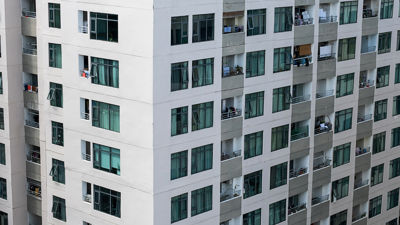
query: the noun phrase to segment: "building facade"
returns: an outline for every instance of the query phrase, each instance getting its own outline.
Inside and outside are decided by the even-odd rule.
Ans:
[[[130,224],[155,225],[273,225],[277,224],[302,225],[399,225],[400,151],[400,13],[398,0],[284,0],[280,1],[234,0],[136,0],[105,0],[67,1],[3,0],[0,6],[0,225],[80,224],[87,225]]]

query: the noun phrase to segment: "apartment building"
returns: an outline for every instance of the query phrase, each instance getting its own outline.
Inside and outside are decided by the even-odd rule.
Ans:
[[[0,7],[0,225],[45,224],[98,225],[122,224],[161,225],[285,225],[395,225],[399,224],[400,148],[400,13],[398,0],[271,0],[267,1],[247,0],[135,0],[69,0],[3,0]]]

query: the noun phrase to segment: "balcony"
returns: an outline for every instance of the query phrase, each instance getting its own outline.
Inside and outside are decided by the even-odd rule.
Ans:
[[[354,190],[355,190],[362,187],[367,186],[369,185],[369,181],[367,178],[366,180],[362,180],[354,184]]]
[[[333,23],[337,22],[337,18],[339,17],[336,16],[328,16],[324,17],[319,17],[319,22],[320,24],[323,23],[321,24],[326,23]]]
[[[239,177],[226,181],[221,183],[220,202],[222,202],[235,198],[240,197],[242,193],[241,186],[241,178]]]
[[[41,198],[41,183],[38,181],[31,179],[27,178],[27,194],[33,196],[38,197],[36,198]]]
[[[329,16],[327,17],[320,17],[319,22],[320,20],[319,27],[319,42],[334,41],[338,40],[337,39],[338,27],[337,16]]]
[[[368,170],[370,168],[371,162],[371,156],[370,147],[362,148],[357,147],[355,153],[356,151],[355,164],[355,170],[356,172]]]
[[[331,53],[330,55],[320,55],[318,59],[317,76],[319,80],[328,78],[333,77],[336,75],[336,62],[335,53]]]
[[[221,155],[221,161],[222,161],[238,157],[242,156],[241,155],[241,150],[236,150],[238,151],[226,152],[222,152]]]
[[[242,160],[243,160],[242,156],[237,156],[221,161],[221,180],[229,180],[242,176]]]
[[[374,96],[375,90],[374,81],[372,81],[368,80],[368,81],[364,83],[360,83],[359,96],[359,105],[370,103],[373,103]]]
[[[242,111],[241,109],[237,109],[233,108],[234,109],[229,108],[227,112],[222,112],[221,115],[221,120],[224,120],[237,117],[242,116]]]
[[[23,65],[23,71],[27,73],[36,74],[38,74],[37,67],[37,52],[36,48],[32,48],[24,47],[23,50],[23,55],[22,59]],[[36,46],[36,43],[30,44]]]
[[[36,12],[25,10],[22,11],[21,22],[21,30],[23,35],[34,37],[36,36]]]
[[[82,26],[78,26],[78,32],[81,33],[87,34],[88,32],[88,25],[80,25]]]
[[[315,205],[323,203],[329,201],[329,194],[326,195],[325,195],[314,197],[312,199],[312,206],[316,206]]]
[[[330,207],[329,198],[329,193],[328,195],[324,195],[318,196],[312,198],[311,220],[311,222],[316,222],[324,219],[329,216],[329,205]]]
[[[295,141],[309,136],[309,129],[308,125],[306,126],[300,126],[295,128],[291,130],[291,142],[293,142]]]
[[[296,206],[288,208],[288,225],[293,225],[306,224],[307,218],[307,212],[306,203],[300,203]]]
[[[296,206],[288,207],[288,215],[293,215],[291,214],[299,213],[301,211],[306,209],[306,203],[300,203]]]
[[[331,159],[323,157],[319,157],[314,159],[314,164],[313,168],[314,170],[318,170],[324,168],[329,167],[331,163]]]
[[[290,179],[295,178],[297,177],[308,173],[308,168],[298,168],[300,169],[296,169],[289,172],[289,177]]]
[[[26,176],[31,179],[40,181],[41,179],[41,169],[40,164],[31,162],[30,161],[26,161]]]
[[[372,114],[368,114],[364,115],[358,115],[357,119],[357,123],[361,123],[367,121],[372,120]]]
[[[233,198],[229,200],[221,202],[220,205],[220,221],[225,221],[238,217],[242,216],[241,215],[242,198],[239,196],[240,197]]]
[[[245,49],[244,48],[245,37],[244,26],[243,27],[244,21],[244,11],[238,11],[234,12],[224,12],[223,17],[223,34],[222,38],[223,56],[231,55],[240,54],[244,53]]]
[[[303,102],[311,100],[310,99],[310,95],[305,95],[301,96],[294,97],[291,99],[291,103],[294,104],[298,104]]]
[[[372,51],[374,52],[369,52],[361,54],[360,57],[360,71],[371,70],[376,68],[376,51]]]
[[[357,185],[357,189],[355,185],[355,187],[353,193],[353,205],[357,205],[362,204],[367,202],[369,198],[369,184],[368,180],[358,183],[356,183]]]
[[[35,146],[30,146],[30,148],[27,153],[27,161],[35,163],[40,164],[40,148],[39,148]]]
[[[223,0],[223,12],[230,12],[241,11],[245,10],[245,0]]]
[[[363,11],[362,30],[362,35],[366,35],[377,34],[378,32],[378,22],[379,20],[377,16],[377,12],[375,12],[370,9],[366,9]]]
[[[367,221],[366,212],[363,213],[358,215],[352,218],[352,225],[367,225]]]
[[[42,205],[41,198],[36,197],[32,195],[27,195],[27,208],[29,212],[37,216],[41,217],[42,215]]]
[[[307,55],[305,56],[294,57],[293,60],[293,82],[294,84],[307,83],[311,81],[312,79],[313,64],[312,63],[312,55]]]
[[[82,196],[82,200],[88,203],[91,203],[92,201],[92,195],[90,194],[83,194]]]

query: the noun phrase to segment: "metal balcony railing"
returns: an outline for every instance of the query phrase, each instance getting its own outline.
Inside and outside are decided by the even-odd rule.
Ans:
[[[91,155],[83,153],[80,155],[82,155],[82,159],[88,161],[92,160],[91,159]]]
[[[311,96],[309,95],[304,95],[302,96],[294,97],[291,99],[291,103],[294,104],[300,103],[305,101],[309,101]]]
[[[79,26],[78,29],[80,33],[83,33],[87,34],[88,32],[88,26]]]
[[[363,9],[363,18],[366,18],[375,17],[379,14],[378,13],[377,11],[373,11],[373,10],[369,8],[367,9]]]
[[[360,89],[374,86],[374,81],[372,80],[368,80],[366,81],[362,81],[359,83],[359,87]]]
[[[308,172],[308,168],[298,168],[300,169],[293,170],[289,172],[289,178],[294,178],[307,173]]]
[[[365,186],[369,184],[369,180],[367,179],[365,180],[363,180],[354,184],[354,189],[357,189],[361,187]]]
[[[309,18],[305,19],[295,19],[294,21],[294,25],[297,26],[309,25],[313,24],[313,18]]]
[[[237,65],[236,67],[226,66],[223,67],[222,72],[222,77],[226,77],[238,75],[242,75],[244,74],[243,71],[243,67]]]
[[[373,119],[372,118],[372,114],[368,114],[364,115],[358,115],[357,119],[357,123],[359,123]]]
[[[23,9],[22,12],[22,16],[27,17],[36,18],[36,12],[27,10],[28,9]]]
[[[370,147],[365,147],[363,148],[357,147],[355,151],[356,156],[359,156],[370,152]]]
[[[35,128],[39,128],[39,123],[31,120],[25,120],[25,125],[31,127]]]
[[[334,53],[328,53],[330,54],[319,55],[318,57],[318,61],[322,61],[331,59],[335,59],[336,54]]]
[[[319,91],[316,93],[316,97],[317,99],[320,98],[331,96],[335,95],[334,94],[334,90],[332,89],[328,90]]]
[[[81,112],[81,119],[88,120],[90,119],[90,113]]]
[[[221,202],[237,197],[241,195],[241,191],[240,189],[228,188],[228,189],[224,191],[224,192],[220,194],[220,202]]]
[[[228,153],[222,152],[221,155],[221,161],[227,160],[233,158],[241,156],[241,150],[237,150],[237,151],[230,152]]]
[[[362,54],[371,52],[375,52],[376,50],[376,46],[367,46],[366,48],[362,48],[361,51]]]
[[[332,124],[329,122],[325,122],[327,123],[321,123],[319,127],[315,128],[314,133],[314,135],[318,135],[319,134],[328,132],[332,130]]]
[[[316,170],[330,166],[331,160],[331,159],[325,157],[325,156],[321,156],[316,158],[315,157],[313,165],[313,169]]]
[[[308,55],[310,56],[306,56],[295,58],[293,58],[293,65],[298,66],[296,67],[305,66],[309,66],[312,62],[312,55]]]
[[[366,212],[363,213],[358,215],[356,215],[356,216],[352,218],[352,222],[354,222],[363,218],[366,217]]]
[[[40,164],[40,153],[38,152],[30,151],[29,153],[28,151],[27,157],[27,161],[33,162],[39,164]]]
[[[223,29],[223,34],[237,33],[244,32],[244,26],[224,26]]]
[[[310,136],[309,135],[309,127],[307,126],[304,126],[300,127],[291,131],[291,141],[294,141],[302,138]]]
[[[242,110],[240,109],[237,109],[233,110],[228,110],[228,112],[222,112],[221,115],[221,120],[229,119],[232,118],[237,117],[242,115]]]
[[[24,46],[23,51],[23,53],[26,54],[33,55],[37,55],[37,49],[29,48],[25,48]]]
[[[337,22],[337,16],[329,16],[325,17],[319,17],[319,23],[328,23]]]
[[[312,198],[312,205],[315,205],[329,200],[329,195],[330,194],[326,195],[315,197]]]
[[[306,208],[306,203],[300,203],[296,206],[290,207],[289,205],[288,209],[288,215],[294,214]]]

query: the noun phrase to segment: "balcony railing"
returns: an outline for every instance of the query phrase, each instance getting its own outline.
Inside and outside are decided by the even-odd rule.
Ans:
[[[363,213],[358,215],[356,215],[356,216],[352,218],[352,222],[354,222],[363,218],[366,217],[366,212]]]
[[[360,82],[359,87],[360,89],[364,88],[368,88],[369,87],[374,86],[374,81],[372,80],[366,80],[368,81],[364,81]]]
[[[239,33],[244,31],[244,26],[224,26],[223,29],[223,34],[235,33]]]
[[[334,90],[332,89],[330,90],[319,91],[316,93],[316,97],[317,99],[320,98],[331,96],[335,95],[334,94]]]
[[[27,48],[23,48],[23,53],[26,54],[33,55],[37,55],[37,49]]]
[[[92,196],[89,194],[83,194],[82,196],[82,200],[86,202],[91,203],[92,199]]]
[[[314,135],[318,135],[319,134],[328,132],[332,130],[332,124],[329,122],[325,122],[327,123],[322,123],[318,126],[320,127],[315,128],[314,133]]]
[[[224,77],[239,75],[243,75],[244,74],[243,71],[243,67],[239,66],[234,67],[226,66],[224,68],[223,66],[222,75]]]
[[[316,158],[315,157],[314,162],[313,169],[316,170],[330,166],[331,160],[332,159],[326,158],[323,156],[321,156]]]
[[[375,17],[379,14],[377,12],[372,10],[373,9],[363,9],[363,18],[366,18]]]
[[[364,115],[358,115],[357,119],[357,123],[359,123],[373,119],[372,118],[372,114],[368,114]]]
[[[24,84],[24,91],[34,92],[37,93],[38,91],[38,87],[30,84]]]
[[[92,160],[91,159],[91,155],[83,153],[80,155],[82,155],[82,159],[88,161]]]
[[[294,104],[300,103],[306,101],[310,100],[311,95],[310,97],[310,95],[305,95],[303,96],[294,97],[291,99],[291,103]]]
[[[328,201],[329,199],[329,195],[330,194],[326,195],[315,197],[312,198],[312,205],[315,205],[321,203],[325,201]]]
[[[312,62],[312,55],[308,55],[310,56],[307,56],[296,58],[293,59],[293,65],[298,66],[296,67],[303,66],[309,66]]]
[[[367,179],[365,180],[363,180],[354,184],[354,189],[355,189],[365,186],[369,184],[369,180]]]
[[[376,46],[367,46],[366,48],[362,48],[361,51],[362,54],[371,52],[375,52],[376,50]]]
[[[387,53],[391,51],[391,48],[386,48],[388,47],[382,49],[378,49],[378,54],[380,54]]]
[[[320,55],[318,57],[318,61],[322,61],[331,59],[335,59],[335,55],[337,54],[333,53],[328,53],[330,54],[326,54]]]
[[[307,173],[308,172],[308,168],[298,168],[300,169],[293,170],[289,172],[289,178],[294,178]]]
[[[224,191],[224,192],[220,194],[220,202],[221,202],[237,197],[241,195],[241,191],[240,189],[228,188],[228,189]]]
[[[300,127],[291,131],[291,141],[294,141],[302,138],[310,136],[309,135],[309,127],[307,126],[304,126]]]
[[[27,193],[30,195],[41,198],[41,189],[40,185],[34,184],[32,184],[28,183],[27,188]]]
[[[313,24],[313,18],[309,18],[305,19],[295,19],[294,21],[294,25],[297,26],[309,25]]]
[[[231,110],[229,108],[228,112],[222,112],[221,115],[221,120],[229,119],[231,118],[238,117],[242,115],[242,113],[241,109],[237,109]]]
[[[289,205],[288,211],[288,215],[290,215],[298,212],[306,208],[306,203],[300,203],[296,206],[290,207]]]
[[[356,156],[362,155],[367,153],[370,152],[370,147],[365,147],[363,148],[357,147],[355,151]]]
[[[39,123],[31,120],[25,120],[25,125],[31,127],[35,128],[39,128]]]
[[[27,17],[36,18],[36,12],[27,10],[25,9],[23,9],[22,12],[22,16]]]
[[[241,150],[236,150],[238,151],[235,151],[227,153],[222,152],[221,155],[221,161],[227,160],[233,158],[241,156]]]
[[[328,23],[337,22],[337,16],[330,16],[326,17],[319,17],[319,23]]]
[[[82,112],[81,113],[81,119],[88,120],[90,119],[90,113]]]
[[[88,33],[88,26],[79,26],[78,29],[80,33],[86,33],[84,34]]]
[[[40,152],[30,151],[29,151],[27,155],[27,161],[33,162],[39,164],[40,164]]]

